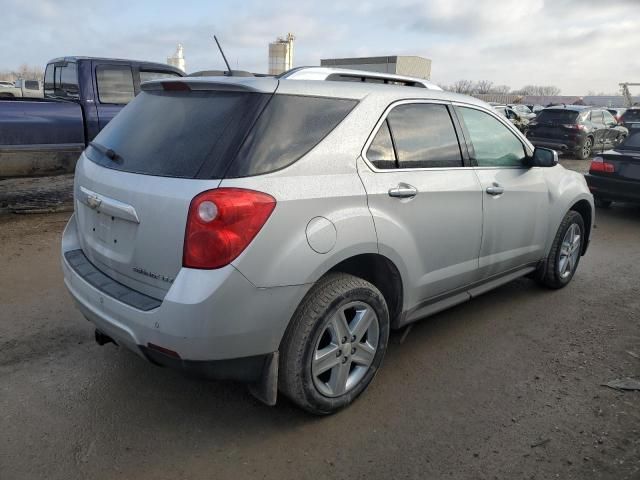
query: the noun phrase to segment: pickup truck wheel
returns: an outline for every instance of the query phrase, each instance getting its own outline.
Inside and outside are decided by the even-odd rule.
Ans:
[[[374,377],[381,364],[387,347],[389,332],[389,313],[384,297],[374,285],[358,277],[342,273],[331,273],[319,281],[306,296],[294,315],[281,344],[279,372],[279,389],[300,407],[314,414],[325,415],[333,413],[354,401],[367,387]]]
[[[537,277],[540,284],[552,289],[557,289],[565,287],[572,279],[577,269],[581,257],[585,235],[585,230],[584,221],[581,215],[577,212],[572,210],[567,213],[561,223],[553,242],[552,247],[546,262],[542,265]]]
[[[577,155],[578,159],[583,160],[587,159],[591,156],[593,145],[593,140],[591,137],[587,137],[585,140],[584,144],[577,151]]]

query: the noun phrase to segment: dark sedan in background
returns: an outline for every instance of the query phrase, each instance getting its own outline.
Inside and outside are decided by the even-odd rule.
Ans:
[[[572,154],[581,159],[587,159],[595,152],[599,152],[614,147],[622,142],[628,134],[627,128],[621,126],[609,112],[604,108],[567,105],[550,107],[539,112],[537,117],[528,124],[527,136],[534,145]]]
[[[631,132],[625,140],[615,148],[595,157],[592,161],[589,173],[585,175],[590,190],[594,196],[596,206],[607,208],[613,201],[634,202],[640,203],[640,129],[636,132]]]
[[[631,132],[636,131],[640,131],[640,107],[635,107],[627,109],[623,113],[620,118],[619,123],[626,128]]]

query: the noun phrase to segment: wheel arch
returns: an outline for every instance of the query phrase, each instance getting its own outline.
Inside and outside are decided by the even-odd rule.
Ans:
[[[571,211],[575,211],[581,215],[585,224],[585,234],[586,238],[584,243],[583,241],[581,256],[585,254],[588,246],[592,229],[593,215],[591,204],[587,200],[583,199],[573,204],[569,210]]]
[[[341,261],[329,269],[324,275],[334,272],[340,272],[347,273],[362,278],[371,283],[379,289],[386,301],[389,310],[391,326],[395,325],[402,314],[403,306],[403,297],[404,293],[402,277],[398,268],[390,259],[378,253],[362,253],[348,258]]]

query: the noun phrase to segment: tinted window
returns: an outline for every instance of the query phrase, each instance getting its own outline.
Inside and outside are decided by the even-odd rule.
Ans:
[[[24,88],[31,90],[39,90],[39,83],[38,81],[28,80],[24,82]]]
[[[235,160],[229,169],[228,177],[241,177],[266,173],[281,169],[293,163],[312,149],[342,121],[355,105],[357,101],[341,99],[287,95],[274,95],[271,99],[248,136]]]
[[[406,104],[394,108],[387,117],[395,145],[400,168],[458,167],[462,165],[462,158],[458,141],[452,121],[446,106],[434,104]]]
[[[45,94],[53,94],[54,84],[54,70],[55,68],[53,64],[48,64],[46,67],[44,81],[44,86]]]
[[[197,178],[221,178],[249,127],[269,96],[261,94],[236,92],[206,92],[202,91],[182,92],[153,91],[143,92],[125,107],[101,132],[94,140],[98,147],[89,147],[86,152],[92,161],[109,168],[130,172],[161,176]],[[111,149],[117,154],[115,161],[108,158],[99,146]]]
[[[630,109],[625,112],[621,117],[622,121],[640,121],[640,109]]]
[[[125,104],[132,100],[134,96],[133,76],[130,66],[113,66],[98,66],[96,70],[97,86],[99,99],[101,103],[114,104]]]
[[[180,78],[180,75],[174,72],[164,71],[140,71],[140,83],[147,81],[165,78]]]
[[[603,112],[600,110],[595,110],[591,112],[590,119],[592,123],[600,125],[603,124]]]
[[[459,108],[470,138],[471,148],[471,154],[478,166],[521,166],[525,156],[525,151],[522,143],[506,126],[490,115],[479,110],[468,108]]]
[[[396,158],[387,120],[385,120],[378,131],[367,152],[367,159],[376,167],[382,169],[397,168]]]
[[[572,110],[550,109],[546,109],[541,111],[538,115],[537,120],[540,123],[569,124],[575,123],[578,116],[578,112]]]
[[[44,91],[46,96],[53,96],[61,98],[70,98],[75,99],[79,97],[79,88],[76,63],[71,63],[64,64],[48,64],[45,71],[45,78]]]

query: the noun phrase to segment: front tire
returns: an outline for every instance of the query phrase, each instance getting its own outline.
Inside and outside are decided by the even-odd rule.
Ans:
[[[358,277],[342,273],[331,273],[319,281],[306,296],[296,311],[281,343],[279,372],[279,389],[300,407],[314,414],[325,415],[333,413],[354,401],[367,387],[374,377],[382,362],[388,344],[389,328],[389,313],[384,297],[374,285]]]
[[[583,249],[583,244],[585,240],[585,230],[584,221],[581,215],[577,212],[572,210],[567,213],[560,225],[554,240],[549,256],[539,272],[538,279],[539,283],[549,288],[554,289],[562,288],[569,284],[573,277],[577,269]]]

